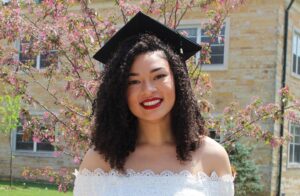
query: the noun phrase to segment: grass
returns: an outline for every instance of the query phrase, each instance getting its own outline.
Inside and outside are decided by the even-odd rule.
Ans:
[[[13,182],[13,184],[11,188],[10,189],[9,182],[5,181],[0,181],[0,195],[3,196],[52,196],[73,196],[72,191],[68,191],[67,193],[59,192],[58,193],[57,186],[53,185],[43,184],[38,183],[18,182]]]

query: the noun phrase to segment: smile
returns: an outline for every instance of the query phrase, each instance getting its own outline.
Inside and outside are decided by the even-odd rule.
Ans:
[[[148,99],[142,102],[141,105],[144,109],[151,110],[149,109],[154,109],[160,106],[163,100],[159,98],[154,98],[152,99]]]

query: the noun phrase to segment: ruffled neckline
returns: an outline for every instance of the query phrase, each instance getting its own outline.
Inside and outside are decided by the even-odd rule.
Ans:
[[[164,170],[158,173],[156,173],[152,170],[151,169],[147,169],[140,171],[136,171],[132,169],[126,169],[126,174],[122,174],[122,173],[115,169],[113,169],[107,172],[100,168],[97,168],[93,171],[85,168],[79,172],[76,168],[73,174],[76,176],[80,175],[85,176],[106,176],[127,177],[138,177],[136,176],[143,177],[186,177],[195,178],[200,180],[217,181],[222,181],[233,182],[234,178],[232,175],[228,174],[222,176],[218,176],[218,174],[214,171],[209,175],[202,171],[199,171],[195,174],[194,174],[188,170],[183,170],[178,172],[174,172],[169,170]]]

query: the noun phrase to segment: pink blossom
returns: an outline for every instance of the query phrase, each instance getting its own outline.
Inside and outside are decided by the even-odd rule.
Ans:
[[[138,3],[142,6],[146,6],[147,7],[151,5],[151,0],[142,0]]]
[[[41,139],[35,136],[33,136],[32,139],[34,142],[40,143],[41,141],[39,140]]]
[[[47,121],[45,120],[48,120],[49,116],[49,112],[44,112],[43,119],[43,120]]]
[[[15,85],[17,84],[17,80],[15,76],[11,75],[8,77],[8,82],[9,80],[10,84]]]
[[[295,111],[288,111],[285,113],[285,117],[290,121],[295,123],[300,122],[300,115],[299,117]]]
[[[229,112],[230,112],[231,108],[229,107],[225,107],[223,111],[224,114],[225,112],[225,114]]]
[[[67,174],[67,169],[65,168],[60,168],[59,173],[62,177],[64,175]]]
[[[287,86],[279,90],[279,95],[283,96],[288,94],[289,92],[289,87]]]
[[[119,0],[119,5],[122,6],[124,5],[126,1],[124,0]]]
[[[151,13],[155,14],[156,15],[160,14],[161,12],[161,10],[159,9],[151,9]]]
[[[52,136],[48,138],[48,141],[51,143],[55,142],[54,141],[54,136],[53,138]]]
[[[58,189],[58,191],[62,192],[63,191],[63,187],[62,184],[59,184]]]
[[[47,36],[47,34],[46,33],[42,31],[41,33],[40,31],[40,38],[41,40],[45,40]]]
[[[278,146],[279,144],[279,142],[274,138],[273,137],[270,141],[271,146],[274,148]]]
[[[299,107],[300,110],[300,100],[296,100],[294,101],[295,107]]]
[[[180,34],[187,37],[188,36],[188,32],[186,31],[180,31]]]
[[[74,163],[76,164],[80,164],[81,160],[82,159],[78,156],[75,156],[73,160]]]
[[[51,182],[54,182],[55,178],[52,176],[50,176],[49,181],[49,182],[53,183]]]

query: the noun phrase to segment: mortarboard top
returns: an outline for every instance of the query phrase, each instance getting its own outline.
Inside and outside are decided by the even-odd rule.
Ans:
[[[139,11],[134,17],[113,36],[107,42],[93,57],[97,60],[105,64],[107,63],[117,49],[120,43],[121,43],[129,37],[145,33],[148,33],[154,35],[167,44],[178,54],[182,57],[184,61],[185,61],[195,54],[197,51],[201,50],[201,46],[189,40],[174,30],[173,30],[157,21]]]

